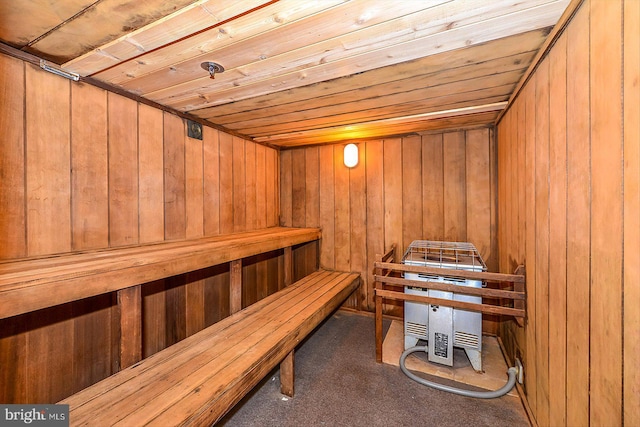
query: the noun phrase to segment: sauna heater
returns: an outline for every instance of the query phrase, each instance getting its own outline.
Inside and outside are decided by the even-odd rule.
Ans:
[[[415,346],[419,340],[427,340],[429,361],[453,366],[453,346],[463,348],[476,372],[482,370],[481,352],[482,348],[482,313],[478,312],[422,303],[405,301],[404,306],[404,325],[405,349]],[[486,265],[472,243],[417,240],[411,243],[402,258],[403,264],[450,269],[480,271],[486,271]],[[467,280],[441,276],[436,274],[407,273],[403,276],[409,280],[436,282],[468,287],[483,287],[482,280]],[[405,286],[405,293],[481,304],[481,297],[435,290],[427,290],[417,287]]]

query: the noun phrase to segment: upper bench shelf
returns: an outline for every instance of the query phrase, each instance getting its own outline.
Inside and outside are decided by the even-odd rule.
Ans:
[[[106,293],[240,259],[320,239],[321,233],[319,228],[295,228],[273,227],[253,231],[189,240],[174,241],[99,250],[78,252],[42,257],[0,262],[0,319]]]

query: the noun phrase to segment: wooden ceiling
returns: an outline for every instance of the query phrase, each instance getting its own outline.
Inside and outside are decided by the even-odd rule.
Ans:
[[[241,0],[22,0],[0,2],[0,41],[48,60],[83,77],[87,76],[254,139],[282,147],[404,134],[436,129],[493,123],[551,30],[567,7],[569,0],[323,0]],[[211,79],[200,63],[214,60],[226,69]]]

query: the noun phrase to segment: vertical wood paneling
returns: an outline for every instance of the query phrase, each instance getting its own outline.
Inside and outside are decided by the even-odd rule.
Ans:
[[[233,137],[227,133],[219,132],[219,161],[220,183],[220,233],[225,234],[232,233],[234,229],[234,210],[233,177]]]
[[[257,219],[256,205],[257,201],[256,186],[256,178],[257,174],[256,163],[256,144],[250,141],[245,141],[245,145],[246,195],[246,230],[252,230],[256,229]]]
[[[164,112],[164,180],[165,202],[165,239],[184,239],[186,236],[186,184],[185,161],[185,144],[186,136],[184,123],[182,119],[176,116]]]
[[[71,191],[70,172],[70,90],[69,81],[54,75],[40,72],[35,66],[28,65],[26,69],[26,96],[29,101],[26,105],[26,180],[27,212],[27,237],[28,255],[39,255],[69,251],[71,247],[71,224],[70,201]]]
[[[624,319],[623,330],[626,337],[640,331],[640,285],[640,213],[640,1],[626,1],[624,7],[624,157],[624,255]],[[640,339],[624,339],[624,370],[623,374],[624,382],[623,399],[625,403],[624,407],[623,418],[626,425],[640,425],[640,372],[637,368],[640,364]]]
[[[584,326],[589,324],[590,284],[590,267],[589,263],[590,245],[590,116],[587,107],[589,103],[589,91],[585,90],[589,84],[589,74],[583,71],[589,68],[589,39],[584,35],[589,33],[589,9],[583,6],[578,12],[567,32],[567,156],[567,284],[566,328],[567,332],[566,391],[567,425],[589,425],[589,330]]]
[[[638,392],[640,388],[636,366],[640,347],[638,303],[640,231],[639,223],[640,189],[639,92],[640,46],[640,6],[637,2],[592,0],[584,2],[498,126],[499,145],[515,153],[514,142],[519,140],[523,126],[526,143],[524,184],[518,183],[519,191],[528,191],[523,208],[518,202],[518,216],[525,210],[525,252],[527,272],[528,317],[524,336],[518,336],[514,347],[527,349],[523,355],[527,400],[538,425],[638,425]],[[510,165],[499,163],[501,188],[516,177]],[[500,197],[500,211],[513,209],[517,201]],[[524,104],[525,118],[512,122],[513,113],[521,110]],[[509,219],[500,217],[500,233],[509,229]],[[500,246],[512,256],[522,249]],[[532,179],[535,183],[535,197],[530,195]],[[522,160],[518,160],[518,172],[522,167]],[[516,349],[510,348],[512,358]]]
[[[535,214],[536,230],[536,268],[535,273],[536,279],[536,371],[540,378],[537,385],[538,423],[549,426],[549,373],[548,366],[549,354],[548,350],[549,328],[548,310],[549,304],[549,186],[548,178],[549,174],[549,64],[548,57],[540,64],[536,77],[536,163],[535,192],[536,210]]]
[[[489,128],[467,131],[466,153],[465,157],[466,163],[466,194],[467,206],[466,218],[467,240],[475,245],[485,261],[491,258],[491,200],[490,173]]]
[[[334,145],[334,194],[335,224],[334,247],[334,264],[336,269],[340,271],[351,271],[351,254],[350,249],[351,241],[350,224],[351,226],[350,213],[349,169],[344,164],[343,146],[339,145]]]
[[[405,250],[405,245],[402,239],[402,225],[403,221],[402,210],[402,141],[399,139],[388,139],[383,142],[384,151],[383,158],[383,166],[384,214],[384,226],[385,248],[390,248],[393,243],[397,245],[396,257],[398,262],[402,254]]]
[[[320,203],[320,224],[322,231],[320,262],[321,267],[327,269],[335,269],[334,251],[335,221],[334,208],[335,204],[334,193],[334,173],[333,146],[327,145],[319,147],[320,169],[319,168],[320,176],[319,195]],[[284,200],[287,194],[286,181],[281,181],[281,200]],[[287,160],[287,151],[281,153],[281,160],[283,171]]]
[[[266,188],[267,224],[268,227],[277,226],[280,222],[278,208],[280,205],[280,200],[279,179],[280,169],[278,156],[278,152],[273,149],[267,149],[266,156],[266,167],[267,184]]]
[[[318,227],[320,223],[319,216],[320,201],[319,196],[319,147],[310,147],[305,150],[305,227]]]
[[[446,241],[465,241],[466,237],[466,201],[464,196],[466,193],[465,182],[466,178],[465,173],[465,137],[463,131],[445,133],[443,137],[444,199],[444,236]]]
[[[535,189],[536,175],[536,79],[532,79],[525,89],[520,102],[525,104],[525,156],[526,178],[526,202],[527,210],[525,216],[525,221],[527,229],[525,235],[525,264],[527,271],[527,281],[526,285],[527,291],[526,352],[523,361],[527,369],[525,373],[525,387],[530,407],[535,411],[537,406],[537,389],[536,334],[537,328],[536,324],[537,314],[536,257],[536,219],[535,215],[536,195]],[[502,204],[505,199],[500,199]]]
[[[237,232],[246,231],[246,176],[245,153],[245,140],[234,136],[233,139],[233,223],[233,231]]]
[[[374,311],[373,272],[374,270],[373,265],[378,255],[382,255],[385,251],[384,242],[384,196],[383,192],[384,188],[383,183],[383,141],[368,141],[365,146],[366,186],[367,208],[366,216],[367,236],[367,277],[367,282],[361,286],[368,284],[366,292],[366,306],[362,308],[369,311]]]
[[[203,202],[204,206],[203,220],[204,222],[204,235],[211,236],[220,234],[220,173],[219,150],[219,135],[218,130],[207,127],[203,128],[203,138],[204,198]]]
[[[413,240],[422,239],[423,234],[422,197],[422,171],[421,166],[422,160],[421,145],[422,145],[420,136],[409,137],[403,138],[402,151],[402,213],[403,241],[407,247]]]
[[[107,174],[108,169],[107,102],[107,95],[105,91],[89,85],[81,84],[72,86],[71,121],[71,186],[72,250],[78,250],[108,247],[109,215],[108,183]]]
[[[622,425],[622,347],[621,331],[622,259],[622,160],[622,141],[621,78],[622,48],[621,31],[610,31],[614,28],[619,28],[621,21],[621,2],[612,2],[605,0],[591,0],[590,43],[591,68],[590,80],[591,98],[591,177],[591,239],[591,362],[590,383],[591,391],[590,422],[594,425]]]
[[[73,83],[0,54],[0,65],[6,72],[0,77],[2,134],[0,164],[0,202],[4,206],[0,222],[2,237],[0,258],[11,258],[148,242],[179,238],[219,234],[221,229],[233,232],[234,204],[255,206],[258,226],[277,225],[279,165],[276,150],[262,146],[246,149],[247,155],[234,168],[247,176],[245,188],[234,189],[232,136],[222,133],[224,148],[220,148],[219,131],[205,127],[203,142],[187,139],[181,119],[151,107],[82,83]],[[52,403],[118,370],[119,322],[112,293],[0,322],[0,401],[11,403]],[[142,350],[145,357],[229,314],[229,272],[222,266],[142,285]],[[249,285],[260,297],[278,287],[280,258],[277,254],[255,264],[256,273],[266,277]],[[252,194],[251,174],[255,172],[256,196]],[[27,215],[29,215],[29,245],[27,250]],[[260,203],[257,184],[262,186]],[[316,252],[304,249],[313,258]],[[165,225],[165,200],[168,220]],[[241,141],[251,148],[254,143]]]
[[[430,134],[422,137],[423,148],[422,153],[423,221],[423,235],[425,239],[439,241],[444,240],[444,188],[443,149],[443,134]]]
[[[366,218],[367,210],[365,165],[360,159],[358,165],[349,169],[350,219],[351,223],[350,228],[350,263],[351,271],[360,273],[361,277],[366,277],[367,253],[366,243],[367,229]],[[368,297],[368,291],[366,286],[361,284],[357,291],[353,293],[348,302],[355,308],[360,309]],[[364,160],[364,154],[365,144],[358,144],[359,157]]]
[[[204,179],[203,162],[203,140],[192,139],[187,137],[185,140],[185,200],[186,225],[186,238],[197,238],[204,236],[204,190],[203,183]]]
[[[140,243],[157,242],[164,240],[164,189],[163,185],[164,179],[163,130],[163,116],[162,112],[149,106],[141,104],[138,109],[138,144],[139,150],[138,154],[139,206],[139,233]]]
[[[267,225],[267,196],[266,192],[267,182],[266,159],[266,153],[267,149],[262,145],[256,144],[256,228],[265,228]]]
[[[285,226],[292,226],[293,204],[293,180],[292,175],[293,171],[292,162],[292,151],[287,150],[282,152],[280,161],[281,165],[280,174],[280,184],[281,188],[280,195],[280,225]]]
[[[22,61],[0,54],[0,67],[3,71],[0,75],[0,111],[0,128],[3,134],[0,140],[0,193],[0,203],[2,210],[0,217],[0,259],[23,257],[27,255],[26,238],[25,192],[25,167],[24,114],[25,90],[24,65]]]
[[[566,354],[566,274],[567,230],[566,232],[567,210],[566,200],[567,196],[566,105],[566,67],[567,45],[566,35],[563,35],[557,42],[549,56],[551,77],[549,91],[550,96],[549,107],[553,113],[549,118],[549,216],[550,220],[549,229],[549,324],[553,325],[549,331],[549,365],[550,379],[549,383],[550,421],[551,425],[566,425],[566,419]]]
[[[306,150],[293,150],[291,153],[291,181],[292,195],[292,227],[304,227],[306,219],[306,207],[305,170],[305,154]]]
[[[110,246],[117,246],[133,244],[138,243],[138,158],[137,125],[137,103],[127,98],[109,93],[108,98],[109,130],[109,230]]]

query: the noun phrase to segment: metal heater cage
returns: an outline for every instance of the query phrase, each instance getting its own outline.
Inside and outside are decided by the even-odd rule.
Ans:
[[[420,339],[428,341],[428,360],[453,367],[453,347],[460,347],[464,349],[475,371],[482,371],[482,313],[454,308],[422,303],[405,301],[404,305],[405,315],[404,327],[405,339],[405,349],[415,346]],[[448,269],[474,271],[487,271],[486,264],[473,244],[464,242],[452,242],[415,240],[408,247],[402,258],[404,264]],[[405,293],[482,304],[482,297],[405,286]],[[434,275],[411,273],[407,272],[403,276],[409,280],[444,283],[469,287],[482,287],[483,283],[479,280],[459,279]]]

